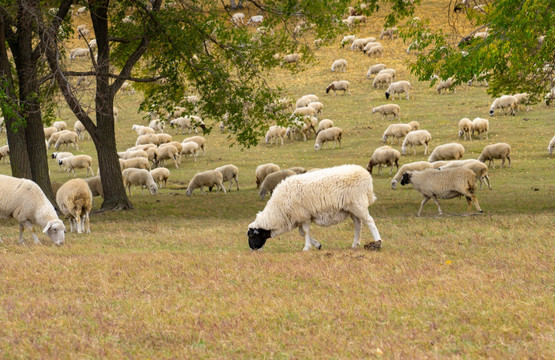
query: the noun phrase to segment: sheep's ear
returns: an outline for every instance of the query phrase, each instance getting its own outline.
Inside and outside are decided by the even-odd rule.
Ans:
[[[52,224],[51,221],[49,221],[43,230],[43,233],[45,233],[50,229]]]

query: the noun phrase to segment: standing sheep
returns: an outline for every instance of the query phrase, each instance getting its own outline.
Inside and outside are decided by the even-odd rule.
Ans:
[[[124,187],[128,189],[129,195],[131,197],[131,186],[141,186],[141,195],[143,191],[143,187],[147,187],[152,195],[157,195],[158,188],[152,176],[148,170],[142,169],[130,168],[123,170],[122,175],[123,179]]]
[[[92,207],[93,196],[90,188],[87,182],[82,179],[72,179],[63,184],[56,193],[56,202],[61,211],[70,220],[70,232],[74,232],[74,228],[80,234],[84,232],[86,233],[90,233],[89,215]]]
[[[372,109],[371,113],[374,114],[374,113],[378,113],[382,114],[386,119],[389,114],[393,115],[394,120],[396,116],[400,121],[400,106],[396,104],[387,104],[373,108]]]
[[[473,133],[473,125],[471,120],[467,118],[462,118],[459,122],[459,133],[458,131],[459,138],[464,137],[464,140],[466,140],[467,135],[469,139],[472,140],[471,135],[471,130]]]
[[[406,99],[409,100],[409,90],[411,89],[411,85],[409,81],[399,81],[397,82],[391,83],[385,93],[386,98],[387,100],[391,96],[393,101],[395,98],[395,94],[399,94],[399,99],[401,99],[401,93],[406,93]]]
[[[415,130],[417,131],[412,131],[408,134],[406,136],[403,142],[401,150],[403,155],[406,154],[407,146],[414,147],[414,155],[416,155],[416,146],[420,145],[424,145],[425,147],[424,155],[426,155],[428,151],[428,144],[432,139],[431,135],[428,131],[424,130]]]
[[[150,171],[150,173],[152,177],[157,184],[159,189],[163,188],[162,187],[162,181],[166,187],[167,183],[168,178],[169,180],[170,173],[169,169],[168,169],[164,167],[160,167]]]
[[[392,81],[392,75],[389,73],[380,73],[378,74],[377,74],[373,81],[373,87],[376,88],[381,88],[381,85],[389,85]]]
[[[201,193],[205,193],[202,187],[206,186],[210,188],[216,186],[219,193],[222,189],[225,195],[226,190],[223,184],[223,174],[219,171],[213,170],[209,170],[203,172],[197,173],[190,181],[186,192],[187,196],[191,196],[194,190],[200,188]]]
[[[164,166],[165,160],[173,160],[176,169],[178,169],[181,161],[181,156],[179,150],[175,146],[171,145],[165,145],[167,146],[162,146],[158,148],[154,158],[154,163],[156,167],[160,166]]]
[[[92,169],[92,157],[87,155],[75,155],[77,156],[72,156],[58,160],[58,164],[64,167],[66,172],[73,172],[75,178],[76,174],[74,169],[81,169],[86,168],[86,177],[91,171],[91,176],[94,176],[94,173]]]
[[[548,152],[550,156],[552,155],[553,151],[555,148],[555,135],[550,141],[548,147]]]
[[[370,78],[372,75],[377,74],[382,70],[386,69],[386,65],[381,63],[380,64],[376,64],[371,66],[366,74],[366,78]]]
[[[270,174],[265,178],[260,187],[259,194],[262,201],[268,192],[271,194],[277,185],[286,178],[290,176],[296,175],[296,172],[289,169],[284,169],[286,170],[281,170]]]
[[[330,84],[326,89],[326,93],[330,93],[329,92],[331,89],[334,93],[334,95],[336,95],[336,91],[343,91],[345,95],[347,92],[350,96],[351,93],[349,89],[350,85],[349,81],[345,80],[341,80],[339,81],[335,81]]]
[[[238,176],[239,170],[235,165],[229,164],[216,168],[215,170],[220,172],[221,174],[222,172],[222,183],[225,182],[229,181],[229,190],[227,191],[231,191],[231,187],[233,182],[233,180],[235,180],[237,191],[239,191]]]
[[[416,162],[410,163],[402,165],[401,167],[391,181],[391,187],[394,191],[395,190],[397,185],[402,179],[404,173],[408,171],[421,171],[430,168],[434,167],[433,166],[432,164],[426,161],[418,161]]]
[[[68,148],[70,143],[73,145],[75,149],[79,149],[78,145],[79,139],[79,137],[77,133],[72,131],[67,131],[60,135],[57,140],[54,146],[57,151],[61,146],[62,145],[67,145]]]
[[[339,147],[341,148],[342,129],[338,127],[331,127],[318,133],[314,146],[315,150],[320,150],[325,142],[330,141],[334,141],[333,149],[335,149],[337,143],[339,143]]]
[[[77,120],[74,125],[74,132],[78,135],[78,139],[80,140],[84,140],[85,136],[86,136],[87,132],[84,126],[81,121]]]
[[[316,135],[322,131],[329,128],[333,127],[334,125],[333,121],[329,119],[324,119],[319,122],[317,132],[316,130]]]
[[[23,232],[24,228],[31,232],[35,244],[41,244],[33,229],[33,225],[37,225],[41,227],[43,231],[56,245],[60,245],[64,243],[65,237],[64,231],[65,227],[62,221],[58,217],[54,208],[44,193],[38,185],[30,180],[17,178],[0,174],[0,220],[14,218],[20,225],[19,244],[23,243]]]
[[[273,163],[268,163],[266,164],[258,165],[255,171],[255,177],[257,188],[258,189],[264,180],[266,176],[274,172],[276,172],[280,170],[280,166]]]
[[[433,162],[441,160],[458,160],[462,158],[464,154],[465,150],[463,145],[456,143],[449,143],[443,145],[437,146],[432,152],[428,160],[429,162]]]
[[[446,164],[441,166],[436,169],[441,170],[448,168],[464,167],[474,171],[476,177],[480,182],[480,189],[482,189],[482,183],[486,183],[486,184],[490,190],[492,189],[488,174],[488,167],[483,163],[478,160],[472,159],[465,160],[461,160],[451,161]]]
[[[496,109],[502,109],[505,115],[507,114],[506,110],[509,109],[512,116],[513,115],[514,117],[516,108],[518,105],[518,100],[516,97],[508,95],[504,95],[494,100],[490,108],[489,113],[490,116],[493,116]]]
[[[52,124],[53,128],[54,127],[59,131],[67,130],[67,125],[65,121],[57,121]]]
[[[436,88],[436,89],[438,92],[438,94],[441,94],[441,91],[444,90],[444,94],[446,94],[448,90],[452,90],[455,94],[455,88],[453,87],[454,81],[454,79],[452,78],[447,78],[449,79],[440,81]]]
[[[412,129],[412,131],[417,130],[419,130],[419,122],[415,121],[412,121],[407,124],[410,125]]]
[[[476,134],[474,133],[476,132],[478,136],[483,133],[485,133],[486,137],[486,139],[488,139],[489,125],[489,121],[486,119],[481,118],[477,117],[472,122],[472,135]]]
[[[331,71],[334,72],[345,72],[347,67],[347,61],[344,59],[339,59],[334,61],[331,67]]]
[[[397,139],[397,143],[399,143],[399,139],[403,137],[413,130],[412,129],[410,125],[406,124],[390,124],[383,134],[382,138],[382,142],[386,143],[388,138],[391,137],[391,144],[393,144],[394,140]]]
[[[190,155],[193,157],[196,163],[198,152],[199,147],[197,143],[192,141],[188,142],[182,143],[182,147],[181,154],[185,156]]]
[[[393,149],[389,146],[383,146],[374,150],[367,166],[367,170],[372,174],[373,167],[377,165],[379,166],[378,174],[381,174],[382,165],[386,166],[390,166],[390,176],[393,169],[394,164],[397,168],[397,172],[399,169],[398,161],[401,155],[399,151]]]
[[[203,156],[205,153],[205,145],[206,141],[204,137],[200,136],[194,136],[185,139],[181,142],[184,144],[191,141],[197,143],[198,147],[203,150]]]
[[[248,235],[249,247],[253,250],[261,249],[268,238],[274,237],[297,228],[299,232],[305,239],[304,251],[309,251],[312,245],[321,250],[321,244],[310,235],[310,226],[311,222],[324,226],[340,223],[349,216],[353,219],[355,231],[352,248],[359,246],[362,223],[366,223],[372,234],[374,242],[364,246],[376,250],[381,248],[382,242],[378,229],[368,211],[369,205],[373,204],[376,199],[373,193],[372,179],[370,174],[363,168],[357,165],[344,165],[331,168],[319,170],[287,178],[276,188],[272,197],[266,205],[265,209],[257,214],[255,221],[248,225]]]
[[[270,129],[266,132],[265,139],[266,144],[273,145],[275,139],[276,146],[279,138],[280,141],[281,139],[281,145],[283,145],[283,139],[286,134],[287,130],[287,129],[281,126],[275,125],[274,125],[269,128]]]
[[[509,167],[511,167],[511,160],[510,156],[511,148],[509,144],[505,143],[496,143],[498,144],[487,145],[483,150],[478,160],[484,163],[489,160],[488,167],[493,165],[493,168],[495,168],[493,161],[493,159],[502,159],[501,169],[503,167],[506,159],[508,159],[509,163]]]

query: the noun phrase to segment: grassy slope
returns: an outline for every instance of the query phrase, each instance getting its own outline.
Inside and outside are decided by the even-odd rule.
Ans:
[[[456,94],[438,96],[426,83],[417,83],[406,70],[402,41],[384,41],[386,56],[376,60],[338,48],[337,44],[316,51],[317,65],[293,77],[279,70],[271,77],[293,97],[315,92],[325,105],[324,114],[345,130],[343,150],[313,151],[313,142],[289,141],[282,147],[229,148],[228,136],[215,131],[208,137],[207,153],[195,163],[187,158],[178,171],[171,166],[171,186],[155,197],[133,191],[134,211],[92,215],[90,235],[67,234],[67,244],[57,249],[44,239],[44,246],[16,246],[18,227],[13,221],[2,223],[0,253],[0,340],[4,357],[91,357],[254,358],[365,358],[383,355],[388,358],[426,358],[435,357],[554,358],[555,352],[553,318],[554,253],[552,249],[555,201],[555,170],[545,151],[554,129],[553,110],[536,104],[530,112],[490,118],[490,140],[464,141],[467,158],[476,158],[486,144],[504,141],[513,145],[513,167],[489,171],[494,189],[478,191],[477,196],[487,215],[466,217],[448,216],[439,219],[433,202],[426,205],[423,218],[414,217],[422,197],[412,189],[390,190],[388,173],[373,176],[378,201],[369,209],[386,243],[380,253],[349,249],[354,229],[350,221],[330,228],[313,227],[314,237],[322,242],[324,250],[302,253],[302,239],[296,231],[270,240],[262,252],[252,253],[247,247],[246,228],[266,203],[259,200],[253,179],[256,165],[271,161],[283,166],[323,167],[346,163],[365,165],[390,121],[370,114],[371,107],[386,103],[382,90],[374,90],[364,76],[369,65],[380,61],[398,70],[398,78],[411,80],[415,89],[410,100],[395,100],[402,107],[402,122],[416,120],[433,135],[432,147],[456,140],[457,124],[460,117],[485,117],[491,101],[482,87],[459,87]],[[239,166],[241,192],[186,196],[183,188],[195,173],[227,163]],[[144,122],[136,111],[140,95],[117,95],[120,118],[117,128],[119,148],[124,149],[135,143],[131,125]],[[352,84],[352,96],[327,96],[324,91],[328,82],[347,78]],[[441,200],[443,210],[451,216],[467,209],[464,200]],[[343,56],[350,63],[346,74],[330,73],[331,62]],[[421,147],[416,155],[402,156],[401,164],[426,159]],[[378,33],[378,22],[358,30],[359,37]],[[50,159],[52,179],[60,181],[67,179]],[[424,16],[441,9],[440,2],[432,2],[422,10]],[[78,153],[94,154],[94,147],[89,139]],[[75,119],[63,108],[62,117],[72,124]],[[0,173],[9,174],[9,164],[0,163]],[[370,239],[369,231],[363,230],[363,242]]]

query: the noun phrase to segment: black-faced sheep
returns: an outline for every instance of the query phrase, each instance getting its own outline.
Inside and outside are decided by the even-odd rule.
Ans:
[[[411,88],[410,82],[408,81],[399,81],[397,82],[391,83],[385,93],[386,98],[387,100],[391,96],[393,101],[395,98],[395,94],[399,94],[399,100],[401,97],[401,93],[406,93],[406,98],[408,101],[409,97],[409,91]]]

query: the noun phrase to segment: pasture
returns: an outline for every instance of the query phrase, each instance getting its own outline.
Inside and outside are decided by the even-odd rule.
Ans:
[[[512,116],[487,116],[491,100],[484,87],[457,86],[455,94],[440,95],[425,82],[419,82],[408,72],[406,47],[400,39],[381,41],[386,50],[382,58],[369,58],[361,53],[339,48],[339,40],[314,51],[316,63],[307,66],[306,71],[293,75],[282,69],[270,74],[271,83],[284,87],[285,94],[295,99],[305,94],[316,94],[324,105],[323,115],[344,130],[342,148],[314,151],[314,136],[306,142],[286,140],[283,146],[260,144],[245,150],[233,145],[229,134],[218,131],[219,119],[204,119],[217,124],[207,138],[206,154],[195,160],[184,157],[178,170],[166,163],[171,172],[169,183],[154,197],[133,187],[133,211],[91,214],[91,235],[66,234],[66,243],[58,248],[41,235],[42,246],[35,246],[26,231],[24,245],[17,245],[19,226],[13,221],[0,223],[0,345],[2,357],[9,358],[321,358],[555,358],[554,250],[555,216],[555,160],[547,155],[547,145],[555,131],[555,110],[539,103]],[[350,220],[328,229],[312,225],[313,236],[323,244],[322,250],[301,251],[304,239],[296,231],[268,240],[262,251],[252,252],[247,244],[246,227],[264,207],[253,179],[258,164],[274,162],[283,169],[299,165],[308,169],[354,163],[365,167],[374,149],[380,146],[382,133],[392,121],[370,113],[370,108],[387,103],[383,90],[375,89],[365,75],[370,65],[381,62],[397,70],[397,80],[410,80],[413,86],[410,98],[392,101],[401,106],[401,122],[418,121],[433,137],[430,147],[457,141],[465,146],[464,159],[477,158],[486,145],[504,141],[512,145],[512,167],[489,169],[493,190],[479,189],[476,194],[485,214],[467,216],[465,199],[439,200],[445,215],[438,218],[436,205],[429,201],[420,217],[415,217],[423,197],[409,186],[391,189],[388,167],[379,176],[374,168],[374,192],[379,200],[369,208],[384,241],[381,252],[350,249],[354,227]],[[187,184],[195,173],[230,163],[238,166],[240,191],[185,195]],[[138,93],[116,96],[119,118],[116,127],[118,150],[122,151],[136,143],[132,124],[148,125],[143,113],[136,113],[142,96]],[[479,117],[490,120],[489,139],[468,141],[457,138],[459,119]],[[340,79],[350,80],[352,95],[325,94],[327,84]],[[380,21],[360,27],[356,32],[359,37],[379,35]],[[349,61],[346,73],[331,73],[330,64],[341,57]],[[70,178],[49,158],[52,179],[61,182]],[[421,146],[414,157],[411,152],[401,157],[400,164],[427,159]],[[442,12],[440,2],[430,2],[420,16]],[[81,142],[79,153],[96,155],[91,139]],[[75,117],[63,106],[59,115],[72,129]],[[0,174],[10,174],[9,163],[0,162]],[[368,228],[363,229],[362,243],[372,240]],[[192,135],[177,135],[169,127],[165,130],[178,140]],[[0,134],[0,145],[6,144],[6,134]],[[95,198],[94,209],[100,208],[101,198]]]

